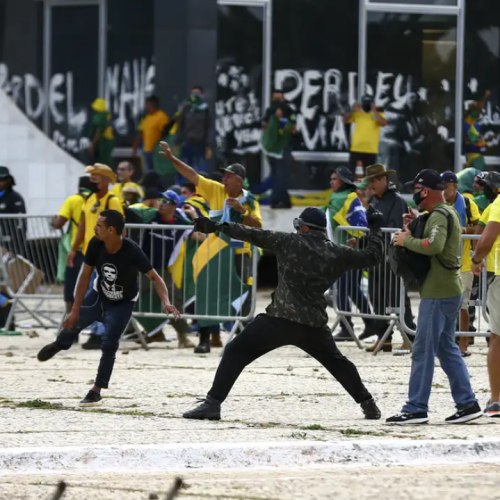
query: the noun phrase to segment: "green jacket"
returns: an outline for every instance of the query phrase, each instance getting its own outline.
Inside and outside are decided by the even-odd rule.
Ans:
[[[454,226],[450,238],[448,238],[448,220],[446,216],[434,210],[430,215],[424,230],[423,238],[419,239],[409,236],[405,239],[404,247],[417,253],[423,254],[431,257],[431,268],[420,290],[420,296],[424,299],[441,299],[457,297],[463,293],[463,288],[460,269],[461,261],[461,224],[457,211],[443,202],[434,208],[444,208],[450,211],[454,222]],[[435,256],[440,255],[440,260],[450,267],[457,267],[456,271],[445,268]]]
[[[295,118],[293,115],[288,119],[284,118],[278,119],[273,113],[270,117],[265,130],[262,135],[261,142],[262,151],[268,156],[276,158],[282,158],[284,153],[290,142],[292,134],[292,130],[295,124]]]

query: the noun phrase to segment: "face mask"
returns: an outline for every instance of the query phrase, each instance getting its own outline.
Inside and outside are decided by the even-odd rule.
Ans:
[[[490,202],[493,202],[496,198],[498,193],[493,190],[489,185],[485,185],[484,188],[483,194],[484,192],[484,194]]]
[[[477,120],[480,118],[480,112],[478,111],[474,111],[470,112],[470,115],[472,119]]]
[[[413,200],[416,205],[416,206],[420,206],[420,205],[425,199],[426,198],[422,196],[422,191],[418,192],[413,194]]]
[[[92,193],[97,193],[99,189],[98,187],[98,183],[94,182],[90,182],[89,191]]]
[[[363,103],[362,108],[364,112],[369,112],[371,109],[371,105],[369,104],[364,104]]]

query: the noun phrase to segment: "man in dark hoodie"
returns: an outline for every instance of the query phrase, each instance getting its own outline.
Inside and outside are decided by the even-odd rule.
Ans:
[[[178,119],[178,127],[174,142],[177,151],[179,146],[182,146],[182,158],[185,163],[193,167],[198,172],[204,170],[205,160],[210,160],[212,156],[212,151],[210,147],[210,141],[211,119],[208,105],[204,97],[202,87],[197,85],[192,88],[190,96],[183,105],[182,110]]]
[[[395,170],[388,170],[381,164],[367,166],[365,179],[369,181],[370,189],[374,194],[369,204],[383,214],[384,220],[383,227],[392,228],[404,228],[403,215],[408,212],[408,205],[394,184],[388,180],[388,175],[395,174]],[[400,291],[398,278],[391,272],[389,264],[386,260],[381,266],[371,269],[369,273],[369,293],[375,314],[380,315],[386,315],[387,308],[399,306]],[[415,329],[409,296],[405,293],[405,322],[408,327]],[[379,338],[383,336],[389,326],[389,322],[385,320],[377,320],[375,329]],[[390,352],[392,347],[389,336],[388,343],[382,347],[385,352]],[[385,245],[385,251],[390,241],[390,234],[386,232]],[[361,335],[360,339],[364,340],[374,331],[370,329],[365,336]],[[368,352],[373,352],[377,344],[367,349]]]

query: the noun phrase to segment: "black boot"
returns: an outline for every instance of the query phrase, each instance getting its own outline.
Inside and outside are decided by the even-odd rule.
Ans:
[[[201,399],[202,403],[194,409],[184,413],[182,417],[188,419],[203,420],[221,420],[221,403],[210,396],[207,395],[206,400],[202,400]]]
[[[336,342],[353,341],[355,340],[353,338],[347,329],[344,325],[345,324],[341,324],[340,332],[335,335],[334,336],[333,338]],[[353,325],[352,324],[351,327],[354,331]]]
[[[365,416],[365,419],[373,420],[377,420],[381,418],[381,413],[379,409],[376,404],[375,400],[371,397],[370,399],[361,403],[360,404],[361,407]]]
[[[59,352],[61,351],[56,342],[53,342],[43,347],[39,352],[37,356],[37,359],[42,362],[48,361],[50,359],[54,356]]]
[[[210,353],[211,350],[210,345],[210,327],[201,327],[199,331],[199,342],[198,346],[194,349],[194,353],[203,354]]]
[[[83,345],[82,343],[82,349],[89,350],[97,350],[101,348],[101,338],[99,335],[91,334],[88,339]]]

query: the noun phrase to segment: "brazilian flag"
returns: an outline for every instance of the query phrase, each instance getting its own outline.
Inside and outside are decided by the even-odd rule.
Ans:
[[[195,314],[206,316],[236,316],[241,315],[244,302],[249,297],[251,281],[244,283],[238,275],[235,264],[235,248],[243,248],[241,242],[232,241],[228,236],[221,233],[219,235],[211,234],[199,247],[193,256],[192,263],[193,280],[191,284],[192,288],[188,288],[189,292],[195,297]],[[203,327],[218,324],[218,320],[199,320],[199,325]],[[244,258],[251,259],[246,254]]]

